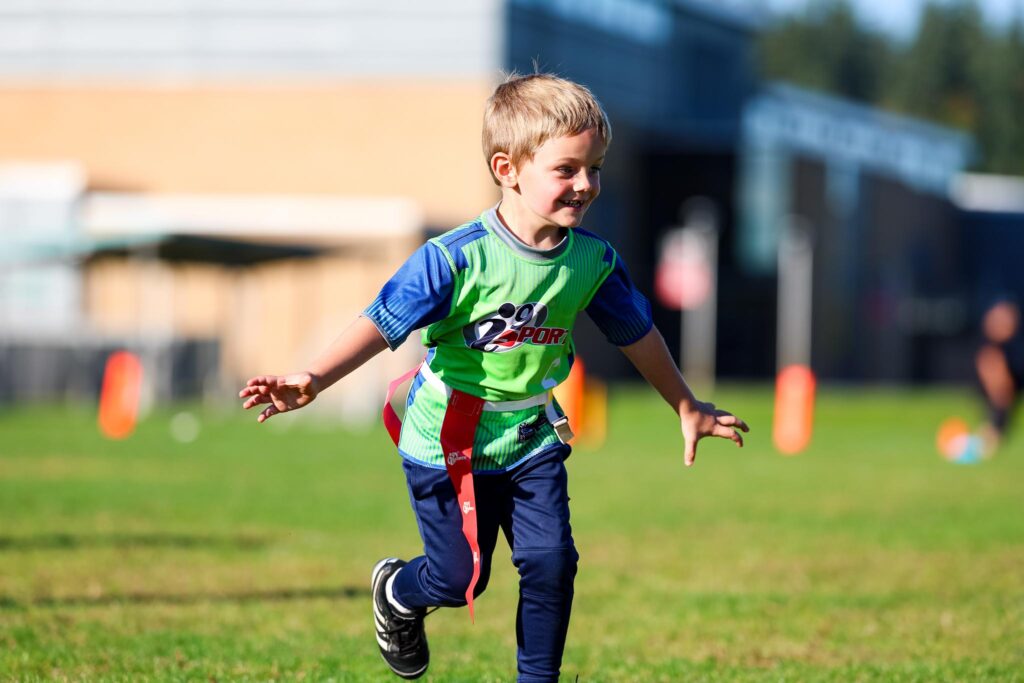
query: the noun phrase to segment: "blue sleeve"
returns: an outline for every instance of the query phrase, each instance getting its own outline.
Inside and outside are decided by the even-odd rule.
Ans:
[[[616,258],[614,268],[597,290],[585,310],[609,341],[617,346],[626,346],[640,340],[654,326],[650,302],[634,285],[621,259]]]
[[[363,311],[363,315],[374,323],[392,350],[401,345],[412,331],[446,318],[450,311],[454,281],[453,269],[439,247],[428,241],[409,258],[383,287],[372,303]]]

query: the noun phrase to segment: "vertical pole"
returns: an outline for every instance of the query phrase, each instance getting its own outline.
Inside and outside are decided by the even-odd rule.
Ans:
[[[777,373],[775,411],[773,425],[773,440],[778,450],[786,455],[796,455],[809,445],[812,431],[816,381],[811,368],[813,256],[813,244],[809,227],[803,219],[790,215],[783,227],[779,245],[778,264]]]
[[[791,215],[786,218],[781,235],[778,254],[777,366],[779,370],[794,364],[810,367],[811,363],[813,258],[813,248],[810,227],[802,217]]]
[[[682,263],[697,261],[698,269],[706,273],[708,294],[698,306],[682,306],[680,364],[687,381],[702,394],[710,394],[714,391],[716,365],[717,287],[718,237],[718,216],[714,202],[704,197],[696,197],[686,202],[682,208],[683,229],[680,244],[683,251]]]
[[[161,401],[171,399],[173,386],[173,344],[175,327],[174,312],[174,272],[160,259],[160,242],[156,241],[140,249],[138,256],[140,283],[138,321],[138,349],[145,371],[140,403],[140,415],[145,416]]]

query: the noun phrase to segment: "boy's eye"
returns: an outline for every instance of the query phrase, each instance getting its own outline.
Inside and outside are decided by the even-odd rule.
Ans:
[[[594,173],[598,173],[600,172],[602,167],[596,165],[591,167],[591,171]]]
[[[564,175],[573,175],[575,170],[571,167],[566,166],[562,166],[555,169],[560,173]]]

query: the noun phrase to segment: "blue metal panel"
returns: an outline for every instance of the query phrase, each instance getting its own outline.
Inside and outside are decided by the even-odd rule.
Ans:
[[[535,61],[542,70],[553,71],[587,84],[605,105],[614,121],[624,122],[668,140],[677,140],[700,146],[733,147],[743,104],[754,85],[751,32],[752,22],[739,19],[727,9],[705,3],[656,0],[599,0],[511,0],[508,6],[506,64],[522,73],[532,71]]]
[[[930,124],[783,84],[772,84],[750,103],[744,115],[744,135],[752,144],[781,146],[794,152],[855,165],[898,180],[916,188],[942,195],[946,195],[951,178],[967,165],[974,150],[970,138],[952,129]]]

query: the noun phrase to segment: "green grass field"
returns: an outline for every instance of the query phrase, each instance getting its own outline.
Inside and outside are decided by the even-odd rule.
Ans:
[[[612,392],[610,439],[600,451],[577,451],[569,461],[574,528],[581,561],[563,674],[570,681],[1024,681],[1024,438],[1011,441],[997,459],[970,467],[948,464],[934,450],[935,427],[948,414],[978,417],[971,392],[889,392],[831,388],[820,397],[814,442],[806,454],[786,459],[771,451],[771,391],[767,388],[725,387],[714,398],[753,426],[743,451],[724,441],[703,441],[696,467],[684,469],[675,419],[650,391],[623,387]],[[169,438],[169,412],[152,416],[126,442],[104,442],[86,410],[7,409],[0,418],[0,680],[199,681],[397,681],[380,662],[372,632],[367,575],[377,558],[417,554],[418,542],[399,463],[382,428],[354,434],[283,416],[261,426],[242,412],[204,414],[199,440],[185,446]],[[477,603],[477,624],[472,626],[464,610],[440,610],[427,621],[434,659],[425,681],[508,681],[514,679],[516,575],[501,544],[489,590]]]

